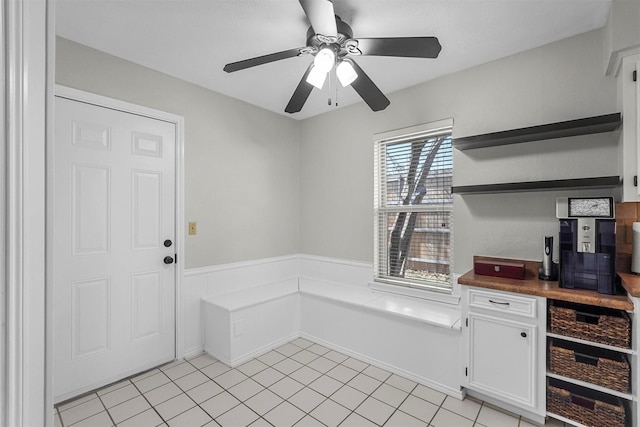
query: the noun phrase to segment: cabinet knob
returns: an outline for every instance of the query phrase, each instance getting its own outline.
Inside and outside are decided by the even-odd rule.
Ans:
[[[526,332],[521,332],[521,337],[526,338],[527,336]]]

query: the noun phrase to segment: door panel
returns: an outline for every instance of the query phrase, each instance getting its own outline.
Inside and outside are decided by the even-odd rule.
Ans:
[[[133,249],[138,250],[155,249],[159,248],[162,240],[161,214],[162,200],[161,183],[162,185],[162,174],[155,172],[133,170],[132,173],[132,180],[133,184],[132,193],[132,225]]]
[[[54,342],[54,400],[60,401],[174,359],[175,355],[175,264],[167,265],[162,261],[165,256],[174,256],[175,248],[165,248],[162,243],[165,239],[175,240],[175,124],[60,97],[55,97],[56,119],[54,150],[53,240]]]
[[[150,272],[148,273],[138,273],[133,276],[132,289],[132,335],[133,341],[137,341],[153,337],[162,334],[162,284],[160,272]]]
[[[72,183],[73,189],[71,194],[72,216],[71,221],[73,240],[73,256],[106,253],[110,252],[110,214],[111,210],[110,201],[110,168],[98,166],[80,165],[73,164],[72,169]]]
[[[111,333],[110,304],[110,282],[109,277],[84,281],[79,281],[72,283],[72,297],[71,301],[72,319],[71,327],[72,339],[72,358],[78,358],[109,350]]]

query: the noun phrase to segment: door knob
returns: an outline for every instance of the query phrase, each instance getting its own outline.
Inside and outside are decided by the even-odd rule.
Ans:
[[[174,261],[173,257],[169,256],[165,256],[167,257],[164,257],[163,262],[166,264],[172,264]]]

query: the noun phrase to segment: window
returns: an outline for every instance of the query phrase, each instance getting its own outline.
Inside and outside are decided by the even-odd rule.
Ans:
[[[453,205],[451,188],[453,167],[452,154],[452,119],[414,128],[377,135],[375,143],[375,200],[374,204],[375,218],[375,280],[394,284],[447,292],[452,290],[451,262],[452,258],[452,221]]]

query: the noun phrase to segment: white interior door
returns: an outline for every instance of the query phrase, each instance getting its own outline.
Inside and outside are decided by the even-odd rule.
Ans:
[[[54,400],[58,402],[175,358],[175,264],[171,262],[175,253],[175,124],[78,101],[55,97],[55,136],[53,162],[53,239],[52,268],[54,299]]]

